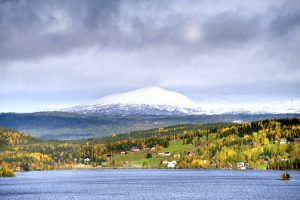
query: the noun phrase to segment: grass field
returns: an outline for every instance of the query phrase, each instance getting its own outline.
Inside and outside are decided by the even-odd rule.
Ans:
[[[195,147],[190,145],[184,145],[183,146],[182,141],[171,141],[168,148],[164,148],[161,152],[170,152],[172,156],[165,157],[167,156],[162,156],[150,158],[147,159],[146,156],[147,152],[146,151],[142,151],[138,153],[131,153],[127,155],[123,155],[119,154],[114,156],[114,158],[110,161],[116,163],[117,165],[124,166],[130,168],[139,168],[143,167],[150,168],[158,168],[162,160],[173,160],[174,158],[173,159],[174,154],[180,154],[184,152],[195,150]]]

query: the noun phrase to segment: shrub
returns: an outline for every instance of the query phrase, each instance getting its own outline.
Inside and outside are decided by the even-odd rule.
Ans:
[[[15,175],[14,171],[9,167],[7,163],[2,163],[0,166],[0,177],[14,177]]]
[[[289,180],[290,178],[290,174],[289,174],[286,172],[282,172],[280,176],[281,180]]]
[[[146,158],[149,159],[147,158],[152,158],[152,154],[151,153],[147,153]]]

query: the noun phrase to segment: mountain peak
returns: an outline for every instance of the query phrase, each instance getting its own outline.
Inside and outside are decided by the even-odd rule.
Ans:
[[[171,106],[178,107],[193,108],[197,107],[198,105],[184,95],[158,87],[146,87],[148,88],[143,88],[135,90],[130,92],[115,94],[107,96],[104,97],[95,101],[94,104],[100,105],[119,104],[128,105],[126,104],[135,105],[158,105]]]

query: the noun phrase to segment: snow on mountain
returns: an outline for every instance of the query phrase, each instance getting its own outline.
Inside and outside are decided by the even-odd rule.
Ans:
[[[176,107],[195,108],[199,106],[199,105],[195,103],[185,96],[181,94],[171,91],[156,87],[152,87],[148,88],[144,88],[125,93],[115,94],[107,96],[95,101],[94,104],[99,105],[117,104],[142,105],[150,105],[154,106],[161,105]]]
[[[278,100],[272,99],[273,100],[267,99],[263,99],[247,97],[226,97],[228,98],[217,99],[215,98],[198,102],[205,110],[209,114],[237,113],[260,114],[268,113],[271,114],[297,113],[300,113],[300,99],[287,100],[285,99],[276,99]]]
[[[124,93],[109,95],[97,100],[89,105],[82,105],[71,108],[65,109],[62,111],[72,112],[76,112],[86,114],[111,114],[122,115],[141,114],[152,115],[193,114],[200,114],[200,110],[199,105],[194,102],[185,96],[181,94],[171,91],[156,87],[152,87],[148,88],[144,88]]]
[[[273,114],[284,113],[300,113],[300,101],[298,100],[292,102],[288,101],[259,101],[251,99],[252,100],[222,100],[220,101],[208,100],[196,103],[182,94],[156,87],[152,87],[148,88],[143,88],[129,92],[110,95],[99,99],[88,105],[81,105],[65,109],[62,111],[86,114],[113,115],[188,115],[211,114],[238,113],[256,114],[269,113]]]

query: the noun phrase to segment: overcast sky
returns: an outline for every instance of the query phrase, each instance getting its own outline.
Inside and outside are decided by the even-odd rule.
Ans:
[[[108,94],[127,91],[144,87],[157,86],[180,92],[194,99],[202,99],[208,96],[247,96],[272,99],[279,98],[300,98],[300,1],[294,0],[239,0],[223,1],[219,0],[205,1],[169,1],[159,0],[155,1],[81,0],[34,1],[0,0],[0,112],[7,112],[11,111],[24,112],[50,109],[90,102]]]

